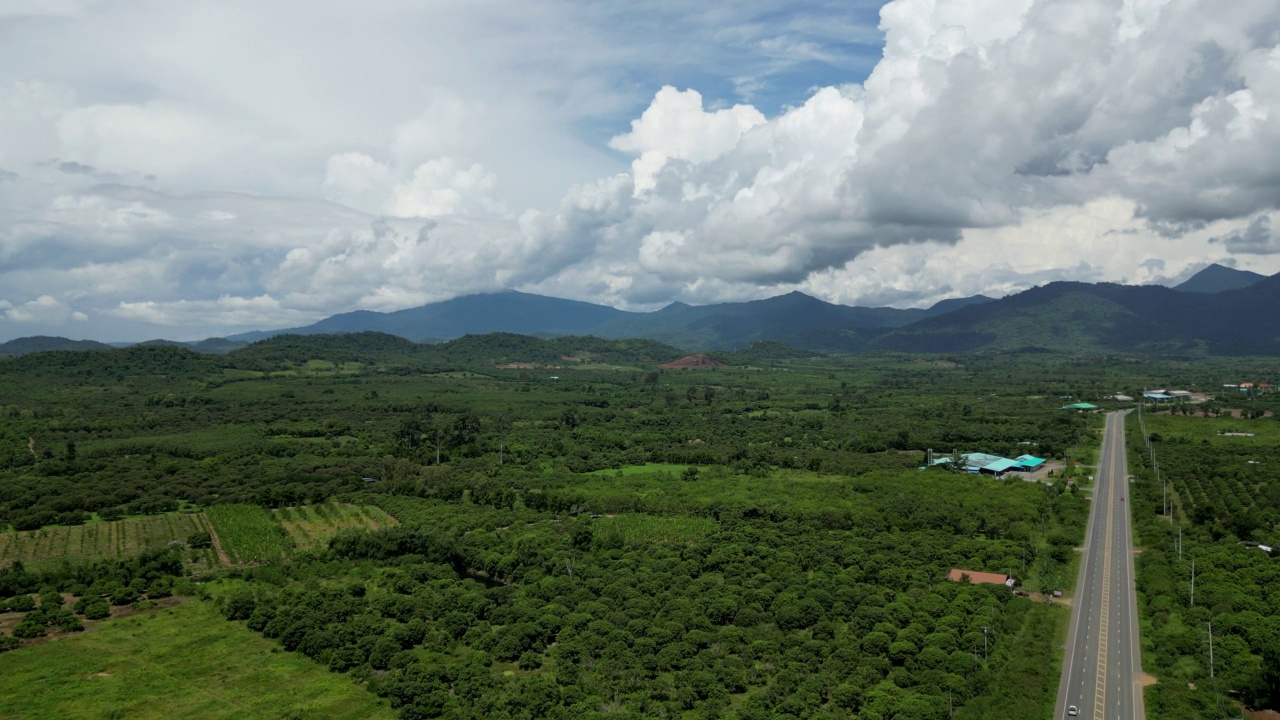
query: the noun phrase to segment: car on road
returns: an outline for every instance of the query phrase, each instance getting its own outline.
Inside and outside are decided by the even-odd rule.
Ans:
[[[1070,705],[1067,710],[1067,715],[1073,717],[1078,715],[1078,708],[1074,705]]]

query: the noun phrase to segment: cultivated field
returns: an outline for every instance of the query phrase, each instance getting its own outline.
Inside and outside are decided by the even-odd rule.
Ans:
[[[350,528],[367,529],[377,529],[399,524],[397,520],[378,507],[333,502],[316,505],[289,507],[272,511],[272,518],[283,527],[299,551],[326,548],[329,541],[339,530]]]
[[[210,603],[191,601],[175,607],[105,622],[96,631],[0,654],[0,716],[12,720],[59,718],[128,718],[140,720],[179,718],[317,718],[390,720],[396,715],[387,705],[346,676],[334,674],[302,655],[278,652],[278,644],[221,617]]]
[[[339,530],[350,528],[375,529],[399,524],[397,520],[378,507],[331,502],[317,505],[298,506],[269,510],[254,505],[240,504],[217,505],[209,508],[207,514],[217,533],[222,546],[232,562],[253,564],[279,562],[299,552],[324,548]]]
[[[20,560],[31,570],[56,564],[62,561],[79,562],[102,558],[129,557],[145,549],[164,545],[175,540],[185,542],[189,535],[206,529],[202,515],[197,514],[169,514],[156,516],[133,518],[112,522],[95,522],[77,526],[54,526],[32,531],[9,533],[0,533],[0,565],[8,565]]]
[[[278,562],[289,556],[294,549],[292,539],[282,526],[275,521],[270,511],[256,505],[240,504],[214,505],[205,511],[219,538],[222,547],[233,563],[267,563]]]

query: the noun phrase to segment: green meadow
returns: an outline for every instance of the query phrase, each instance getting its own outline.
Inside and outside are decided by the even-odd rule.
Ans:
[[[49,720],[55,718],[154,720],[282,718],[328,720],[375,720],[395,717],[394,711],[347,676],[337,675],[299,655],[279,651],[278,645],[238,625],[224,621],[211,603],[193,600],[177,606],[145,612],[105,622],[86,633],[0,654],[0,716],[10,720]]]

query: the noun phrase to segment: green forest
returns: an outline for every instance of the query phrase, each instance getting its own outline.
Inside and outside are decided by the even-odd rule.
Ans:
[[[1261,390],[1224,392],[1224,383],[1271,382],[1269,361],[1056,356],[1039,353],[826,357],[767,342],[712,356],[723,366],[673,371],[656,367],[682,354],[657,342],[486,335],[431,346],[364,332],[342,336],[280,336],[225,355],[202,355],[171,345],[0,358],[0,611],[0,669],[54,660],[52,648],[133,620],[131,613],[163,613],[167,624],[201,614],[168,605],[179,601],[215,610],[221,646],[270,647],[324,671],[306,678],[338,678],[367,696],[368,707],[404,718],[678,717],[683,718],[1050,718],[1069,609],[1046,598],[1071,589],[1089,508],[1088,487],[1103,415],[1062,408],[1083,400],[1110,410],[1133,406],[1109,398],[1159,386],[1207,393],[1199,400],[1129,416],[1145,666],[1160,681],[1147,690],[1150,718],[1205,717],[1210,710],[1280,706],[1279,556],[1258,548],[1280,546],[1280,398]],[[1045,470],[996,478],[925,464],[932,458],[972,452],[1047,457]],[[947,582],[951,568],[1012,574],[1016,587]],[[265,717],[310,716],[288,697],[254,710]],[[130,698],[104,695],[92,713],[128,713]],[[53,712],[67,698],[36,696],[30,713]],[[1216,651],[1212,682],[1206,656],[1209,620]],[[1194,606],[1186,582],[1192,557],[1197,569]]]

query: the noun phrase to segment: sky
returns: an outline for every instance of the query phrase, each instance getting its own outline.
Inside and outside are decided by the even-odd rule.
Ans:
[[[401,309],[472,293],[513,289],[636,310],[763,298],[797,290],[844,305],[915,307],[974,294],[1001,296],[1055,280],[1174,284],[1213,262],[1267,274],[1280,273],[1280,4],[1272,0],[742,0],[699,4],[673,0],[441,0],[301,1],[0,0],[0,340],[43,334],[110,341],[191,340],[252,330],[302,326],[341,311]]]

